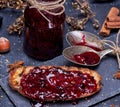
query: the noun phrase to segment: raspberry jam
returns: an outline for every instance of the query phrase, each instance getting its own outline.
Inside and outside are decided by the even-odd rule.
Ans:
[[[63,26],[65,17],[65,13],[63,13],[60,15],[52,15],[44,11],[40,11],[42,12],[42,14],[35,8],[31,8],[27,7],[25,10],[24,14],[25,22],[25,28],[24,45],[23,43],[24,50],[26,54],[33,57],[34,58],[41,60],[46,60],[51,59],[59,55],[61,55],[63,47]],[[59,8],[54,10],[56,13],[60,11],[60,9]],[[50,22],[43,17],[42,15],[43,15],[50,20]],[[50,0],[46,0],[44,1],[48,1]],[[43,1],[45,0],[41,0]]]
[[[92,52],[85,52],[81,54],[76,54],[72,57],[75,57],[73,59],[78,62],[82,64],[89,65],[97,64],[100,60],[100,58],[96,53]]]
[[[96,81],[93,77],[86,73],[84,73],[84,74],[77,71],[72,71],[68,72],[58,67],[52,67],[48,69],[41,69],[37,67],[33,68],[35,69],[31,69],[31,71],[29,74],[25,75],[21,78],[21,83],[20,83],[22,91],[24,94],[33,99],[40,102],[50,101],[57,100],[74,100],[78,98],[82,95],[86,93],[92,93],[96,91],[97,90],[97,86]]]
[[[84,36],[83,34],[81,41],[76,43],[76,41],[74,41],[72,42],[76,45],[86,46],[91,48],[97,51],[101,51],[103,50],[98,47],[93,45],[92,45],[89,43],[87,43],[86,38],[85,34]]]

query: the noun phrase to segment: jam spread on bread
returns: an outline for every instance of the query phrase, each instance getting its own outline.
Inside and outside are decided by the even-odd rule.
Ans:
[[[54,67],[54,66],[48,69],[45,69],[37,67],[34,67],[28,74],[24,74],[21,79],[20,83],[22,92],[24,93],[24,95],[28,96],[33,99],[37,101],[42,101],[42,102],[46,101],[59,100],[74,100],[78,98],[84,94],[94,93],[97,89],[97,85],[96,81],[93,76],[89,75],[91,74],[79,72],[75,70],[69,72],[65,70],[60,68],[61,67]]]

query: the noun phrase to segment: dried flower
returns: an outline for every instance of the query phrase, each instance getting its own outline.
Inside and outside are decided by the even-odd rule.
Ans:
[[[0,0],[0,8],[9,8],[18,9],[22,11],[20,12],[24,12],[25,7],[27,6],[27,2],[24,0]],[[10,34],[16,32],[19,34],[21,34],[22,31],[24,27],[24,16],[23,15],[19,17],[18,17],[13,24],[14,25],[10,25],[8,29]]]
[[[8,29],[10,34],[15,33],[13,32],[18,32],[16,33],[21,34],[24,27],[24,16],[23,15],[19,17],[18,17],[13,24],[14,25],[10,25]]]
[[[11,8],[18,9],[22,9],[26,6],[26,2],[23,0],[0,0],[0,8]]]
[[[84,25],[87,21],[88,19],[87,18],[79,19],[73,17],[67,16],[66,17],[66,22],[70,24],[74,29],[79,29],[83,30],[84,29]]]
[[[75,10],[80,10],[80,7],[77,2],[75,2],[73,3],[72,1],[72,5]]]
[[[93,27],[95,28],[99,28],[99,22],[95,17],[95,13],[93,12],[92,11],[90,7],[88,2],[86,1],[88,0],[76,0],[76,2],[72,3],[73,7],[77,10],[80,10],[81,14],[83,14],[84,18],[80,19],[79,19],[72,17],[72,23],[71,20],[69,23],[68,19],[69,16],[70,18],[69,19],[71,19],[71,17],[69,15],[66,19],[67,23],[70,24],[75,30],[75,28],[83,30],[84,27],[88,20],[91,19],[93,20]]]
[[[8,0],[0,0],[0,8],[4,8],[8,6],[7,5]]]
[[[99,21],[97,19],[93,18],[93,27],[97,29],[99,28]]]
[[[26,2],[25,2],[21,0],[9,0],[8,4],[7,2],[9,8],[19,9],[23,9],[27,6]]]

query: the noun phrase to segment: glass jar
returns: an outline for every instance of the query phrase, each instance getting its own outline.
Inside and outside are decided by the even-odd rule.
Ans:
[[[43,10],[40,10],[40,11],[36,8],[35,7],[31,8],[29,6],[25,9],[24,13],[25,23],[25,28],[24,45],[23,43],[24,50],[26,54],[33,57],[34,58],[41,60],[46,60],[51,59],[61,54],[62,53],[63,45],[63,30],[65,17],[65,13],[64,12],[58,15],[54,15]],[[56,8],[51,11],[57,13],[62,10],[61,9],[61,8]],[[45,0],[44,0],[45,2],[47,1]],[[50,0],[46,0],[48,1]]]

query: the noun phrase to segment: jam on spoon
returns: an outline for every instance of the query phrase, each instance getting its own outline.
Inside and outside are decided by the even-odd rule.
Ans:
[[[85,46],[70,46],[72,47],[68,47],[63,50],[63,56],[68,60],[74,63],[81,65],[90,66],[94,66],[98,65],[103,57],[108,54],[113,52],[115,50],[111,49],[106,49],[102,51],[99,51],[99,52],[92,49],[92,48]]]
[[[97,51],[101,51],[103,50],[95,46],[88,44],[86,40],[86,36],[84,35],[83,34],[81,42],[76,43],[74,40],[74,44],[76,45],[81,46],[86,46],[91,48]]]
[[[97,51],[102,51],[103,49],[103,44],[101,43],[99,38],[95,35],[91,33],[84,31],[70,31],[72,32],[68,32],[66,35],[66,39],[69,44],[73,46],[86,46],[91,48]]]
[[[97,64],[100,60],[100,56],[94,52],[85,52],[80,54],[76,54],[72,57],[75,57],[73,59],[78,62],[86,65],[90,65]]]

